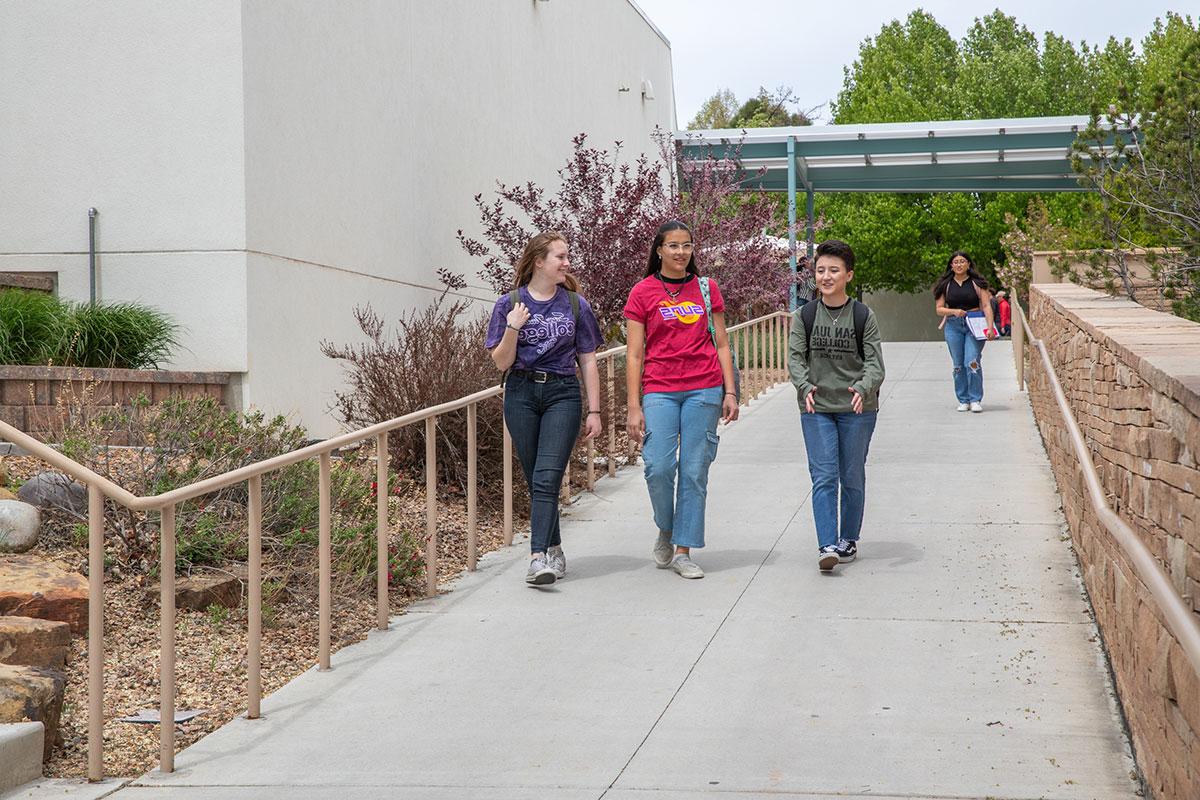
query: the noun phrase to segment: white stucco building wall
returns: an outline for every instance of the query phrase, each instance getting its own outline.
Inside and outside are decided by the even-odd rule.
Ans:
[[[628,157],[653,150],[652,129],[675,124],[669,45],[629,0],[360,0],[344,3],[213,0],[183,5],[129,0],[109,3],[0,1],[0,254],[0,271],[56,271],[62,296],[87,298],[87,209],[97,206],[101,300],[140,300],[167,311],[183,324],[185,345],[172,367],[239,372],[236,402],[294,415],[320,437],[338,429],[327,412],[342,375],[317,349],[322,338],[343,343],[358,338],[351,310],[366,301],[390,317],[436,296],[438,266],[474,274],[478,267],[458,247],[455,230],[478,233],[474,194],[491,192],[496,180],[553,185],[577,132],[602,145],[621,139]],[[466,293],[485,299],[490,293],[475,279]],[[642,98],[642,80],[653,83],[655,99]]]

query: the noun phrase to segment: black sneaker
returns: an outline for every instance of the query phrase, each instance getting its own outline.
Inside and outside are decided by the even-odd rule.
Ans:
[[[820,549],[819,553],[818,562],[819,567],[822,572],[830,572],[841,562],[835,545],[830,545]]]
[[[841,539],[834,547],[839,559],[839,563],[848,563],[856,559],[857,552],[857,540],[847,540]]]

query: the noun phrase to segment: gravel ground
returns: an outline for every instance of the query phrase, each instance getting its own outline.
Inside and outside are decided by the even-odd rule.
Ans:
[[[146,580],[141,576],[108,583],[105,592],[105,688],[104,771],[107,776],[137,776],[158,766],[158,726],[117,722],[117,718],[158,706],[159,615],[157,602],[146,598]],[[247,616],[245,606],[230,611],[178,612],[176,630],[176,709],[201,709],[205,713],[177,727],[176,747],[179,751],[245,711],[246,695]],[[292,597],[283,602],[265,601],[262,646],[262,680],[264,697],[316,664],[318,651],[317,591],[315,585],[288,585]],[[87,637],[74,638],[62,720],[63,744],[46,767],[46,777],[86,777],[87,743]],[[343,587],[333,595],[331,643],[332,651],[365,638],[375,619],[374,591],[369,585],[353,592]],[[465,508],[442,507],[439,514],[439,571],[443,591],[465,568]],[[502,518],[491,515],[479,523],[479,553],[498,549],[502,543]],[[393,526],[409,517],[424,521],[424,504],[415,497],[393,512]],[[390,613],[399,614],[417,597],[394,591],[390,595]],[[64,566],[70,567],[82,554],[65,553]],[[318,570],[314,559],[310,574]],[[264,562],[264,573],[273,566]]]
[[[152,580],[142,575],[109,576],[105,586],[104,775],[131,778],[158,766],[158,726],[120,722],[116,718],[158,707],[159,612],[156,593],[146,596]],[[247,615],[245,606],[204,612],[178,611],[176,629],[176,709],[201,709],[204,713],[177,727],[176,746],[179,751],[246,710]],[[310,563],[273,564],[264,553],[263,575],[286,574],[287,595],[263,599],[262,680],[264,697],[316,664],[318,653],[318,600],[315,576],[318,568],[315,551]],[[63,742],[44,769],[48,778],[86,777],[87,745],[87,636],[73,638],[61,726]],[[332,651],[365,638],[375,620],[374,577],[364,586],[334,578],[331,642]],[[440,501],[438,521],[439,551],[438,566],[441,590],[446,592],[466,567],[466,501],[460,497]],[[425,495],[419,489],[403,498],[391,498],[391,538],[399,539],[401,530],[425,532]],[[52,536],[32,552],[69,570],[86,572],[87,551],[60,540],[70,537]],[[479,508],[478,551],[481,556],[502,546],[502,511]],[[9,457],[3,463],[12,479],[23,480],[46,468],[36,459]],[[419,597],[394,589],[390,595],[390,613],[398,614]],[[519,532],[524,523],[513,521]]]

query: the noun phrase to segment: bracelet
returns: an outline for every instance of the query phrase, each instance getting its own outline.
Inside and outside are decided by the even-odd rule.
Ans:
[[[505,327],[519,333],[521,329],[506,323]]]
[[[725,392],[725,395],[728,396],[737,396],[735,392]]]
[[[589,416],[595,414],[595,415],[599,415],[602,413],[601,412],[597,410],[598,411],[589,411],[588,414]]]

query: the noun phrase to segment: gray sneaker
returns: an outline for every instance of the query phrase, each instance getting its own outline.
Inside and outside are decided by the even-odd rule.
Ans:
[[[527,584],[534,585],[546,585],[553,584],[557,578],[555,571],[549,564],[544,554],[539,554],[531,559],[525,580]]]
[[[564,579],[567,569],[565,556],[561,546],[552,546],[548,549],[546,558],[548,564],[553,571],[557,580]]]
[[[699,566],[692,561],[689,554],[682,553],[674,556],[670,562],[670,567],[680,576],[687,579],[698,579],[704,577],[704,572]]]
[[[670,567],[674,551],[671,541],[671,533],[660,531],[653,549],[653,555],[657,568],[664,569]]]

